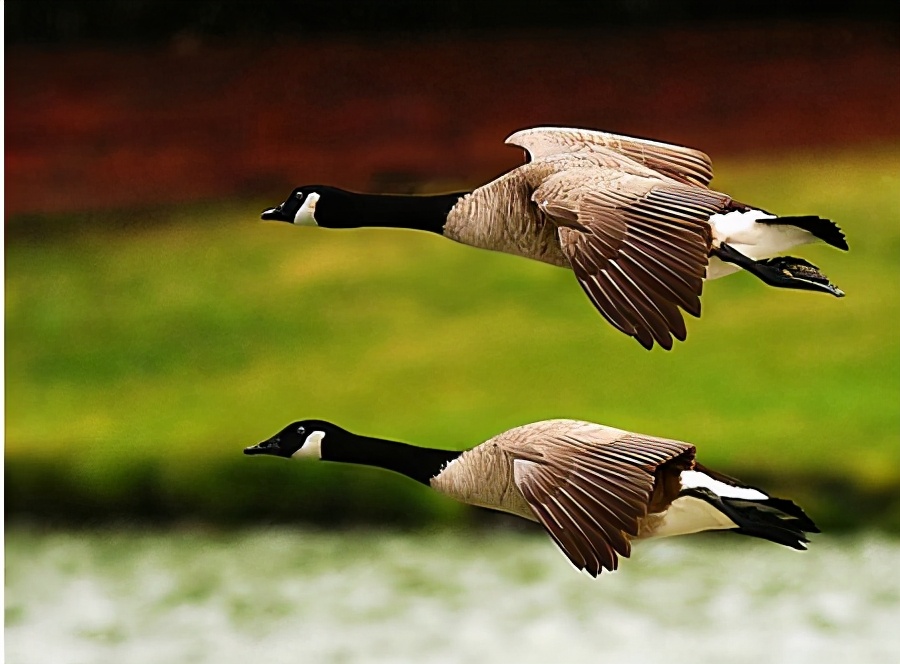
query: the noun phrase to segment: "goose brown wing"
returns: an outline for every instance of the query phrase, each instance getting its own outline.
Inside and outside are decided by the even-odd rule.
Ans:
[[[596,577],[604,568],[611,571],[617,568],[619,556],[628,557],[631,549],[629,538],[638,535],[639,520],[646,516],[655,484],[655,471],[661,465],[681,455],[692,461],[695,447],[682,442],[625,434],[611,442],[599,445],[566,436],[542,442],[535,454],[521,454],[514,462],[514,482],[542,525],[574,565]]]
[[[527,150],[533,160],[564,154],[589,155],[593,153],[608,151],[623,155],[644,166],[678,181],[703,187],[707,187],[713,176],[711,160],[706,154],[698,150],[682,146],[592,130],[554,127],[536,127],[515,132],[505,140],[507,144],[515,145]]]
[[[686,329],[679,307],[693,316],[699,316],[701,295],[711,241],[710,215],[726,208],[731,201],[726,195],[686,185],[666,184],[644,178],[629,178],[626,187],[592,186],[577,201],[561,189],[562,179],[572,173],[562,173],[550,178],[534,191],[533,200],[557,223],[560,245],[582,287],[602,315],[618,329],[635,338],[648,350],[655,342],[667,350],[673,346],[672,336],[684,341]]]

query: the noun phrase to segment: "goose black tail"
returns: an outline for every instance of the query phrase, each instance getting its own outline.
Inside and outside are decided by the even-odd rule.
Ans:
[[[768,498],[764,500],[754,500],[719,496],[706,488],[690,488],[681,493],[696,496],[712,504],[731,519],[738,527],[731,532],[761,538],[799,550],[805,550],[808,542],[807,534],[821,532],[814,522],[793,501],[777,498]]]
[[[824,219],[817,216],[787,216],[767,219],[761,219],[757,222],[772,225],[792,225],[808,232],[817,238],[832,246],[847,251],[849,247],[844,234],[836,223],[828,219]]]

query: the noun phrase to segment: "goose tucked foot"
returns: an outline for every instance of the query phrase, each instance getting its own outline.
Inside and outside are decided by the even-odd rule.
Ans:
[[[814,265],[803,259],[789,256],[782,256],[761,260],[754,260],[741,253],[726,243],[723,243],[711,253],[723,261],[731,263],[749,272],[760,279],[765,283],[774,287],[826,292],[841,298],[846,294],[837,287]]]

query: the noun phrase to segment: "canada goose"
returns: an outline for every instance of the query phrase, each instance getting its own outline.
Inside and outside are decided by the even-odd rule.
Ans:
[[[525,149],[531,160],[473,191],[427,196],[378,195],[354,193],[323,185],[300,186],[279,206],[264,210],[261,218],[329,228],[390,227],[426,230],[472,246],[510,253],[571,269],[596,308],[611,324],[649,349],[656,343],[670,350],[673,336],[683,341],[687,333],[680,309],[699,317],[703,282],[743,268],[772,286],[827,292],[839,297],[843,295],[816,267],[803,259],[775,255],[797,245],[821,240],[845,251],[848,247],[841,230],[832,221],[814,216],[779,217],[707,188],[712,176],[709,156],[691,148],[588,130],[538,126],[513,133],[505,142]]]
[[[791,501],[777,498],[700,465],[694,460],[695,448],[692,444],[642,435],[583,421],[556,419],[529,424],[506,431],[464,452],[420,447],[352,433],[322,419],[293,422],[271,438],[244,450],[245,454],[317,459],[374,466],[398,472],[462,502],[505,512],[541,523],[574,566],[596,577],[603,569],[616,570],[619,556],[630,556],[631,540],[685,534],[714,529],[726,529],[803,550],[807,532],[820,532],[812,521]]]

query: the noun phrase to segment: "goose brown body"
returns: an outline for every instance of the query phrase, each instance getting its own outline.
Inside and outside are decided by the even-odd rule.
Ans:
[[[434,489],[463,502],[505,512],[540,523],[574,566],[593,575],[617,568],[620,557],[630,557],[632,540],[725,529],[774,541],[798,549],[805,549],[806,532],[819,532],[814,523],[792,502],[777,498],[700,465],[695,459],[695,446],[685,442],[644,435],[584,421],[561,419],[542,421],[510,429],[465,452],[448,463],[429,482]]]
[[[631,539],[651,536],[662,515],[681,492],[680,471],[693,467],[695,447],[687,443],[640,435],[597,424],[574,420],[548,420],[511,429],[465,452],[430,481],[433,489],[466,503],[508,512],[542,524],[574,565],[595,575],[603,568],[616,569],[619,556],[630,556]]]
[[[511,253],[572,269],[589,298],[608,321],[649,348],[654,342],[671,349],[672,337],[683,340],[687,332],[679,307],[697,317],[700,312],[700,297],[713,242],[709,218],[713,213],[746,208],[725,195],[705,189],[712,176],[710,159],[700,151],[593,131],[550,128],[537,128],[514,133],[506,142],[526,149],[532,160],[463,197],[449,213],[443,235],[466,244]]]
[[[608,322],[649,348],[655,343],[671,349],[673,337],[684,341],[686,329],[681,310],[699,317],[703,280],[739,269],[716,258],[713,276],[708,271],[712,252],[729,238],[717,233],[710,217],[736,212],[758,212],[770,219],[776,218],[708,188],[713,173],[709,156],[695,149],[589,130],[542,127],[515,132],[506,142],[524,148],[531,160],[465,196],[449,212],[443,235],[468,245],[514,254],[572,269],[589,298]],[[799,230],[791,235],[786,247],[816,240],[809,232]],[[828,281],[816,271],[815,277]]]

